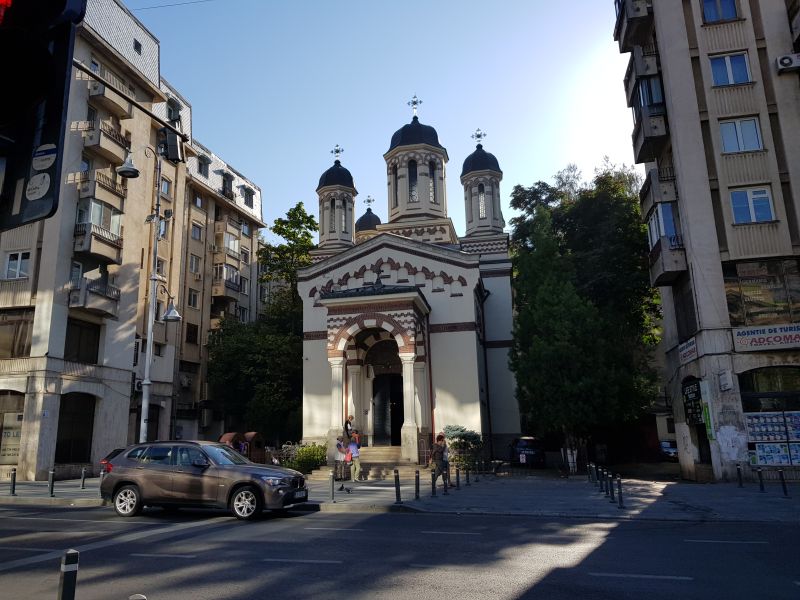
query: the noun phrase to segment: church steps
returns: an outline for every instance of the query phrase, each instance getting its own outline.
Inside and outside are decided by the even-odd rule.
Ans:
[[[393,480],[393,469],[398,469],[401,481],[413,481],[416,470],[420,470],[421,478],[426,471],[425,467],[402,458],[402,449],[397,446],[375,446],[371,447],[361,447],[360,452],[362,474],[370,480]],[[307,479],[313,481],[327,481],[334,465],[325,465],[308,475]]]

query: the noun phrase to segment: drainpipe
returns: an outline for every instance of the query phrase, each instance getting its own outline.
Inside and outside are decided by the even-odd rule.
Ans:
[[[486,300],[491,293],[481,286],[481,294],[480,301],[482,314],[481,325],[481,336],[483,341],[482,345],[483,349],[484,371],[484,381],[486,388],[487,418],[489,446],[490,452],[490,457],[494,459],[493,439],[492,416],[489,379],[488,358],[487,348],[486,331],[485,327],[486,321],[486,317],[484,308]]]

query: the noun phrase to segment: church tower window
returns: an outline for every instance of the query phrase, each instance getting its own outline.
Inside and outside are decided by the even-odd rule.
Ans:
[[[479,219],[486,219],[486,209],[485,190],[485,186],[481,183],[478,187]]]
[[[409,197],[409,202],[419,202],[418,191],[418,185],[417,163],[414,159],[408,162]]]
[[[342,199],[342,206],[340,211],[341,219],[341,231],[345,233],[347,232],[347,216],[346,203],[346,199]]]
[[[436,186],[435,182],[436,178],[436,164],[433,160],[429,164],[429,175],[430,197],[430,201],[434,204],[438,204],[438,200],[436,194]]]
[[[335,199],[331,199],[330,202],[329,233],[335,233],[336,229],[336,214]]]
[[[392,181],[393,193],[393,207],[397,208],[399,204],[398,179],[398,169],[396,165],[392,169],[393,183]]]

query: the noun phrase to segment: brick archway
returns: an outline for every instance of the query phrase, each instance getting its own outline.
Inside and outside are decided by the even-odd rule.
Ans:
[[[409,333],[396,319],[386,314],[373,312],[374,313],[363,313],[350,319],[339,328],[332,340],[328,344],[328,358],[345,357],[348,344],[358,332],[368,329],[382,329],[388,332],[396,341],[399,353],[415,353],[415,340],[413,332]]]

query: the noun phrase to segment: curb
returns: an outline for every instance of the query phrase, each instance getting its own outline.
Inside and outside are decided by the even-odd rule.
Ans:
[[[7,496],[5,497],[0,497],[0,506],[5,505],[44,506],[88,507],[99,507],[109,505],[109,502],[99,498],[71,498],[49,497],[35,497]]]
[[[419,513],[426,512],[416,507],[404,505],[388,504],[390,505],[357,503],[332,503],[328,502],[316,503],[311,502],[296,506],[291,509],[294,512],[303,512],[307,513],[318,512],[345,513],[369,513],[373,514],[386,513]]]

